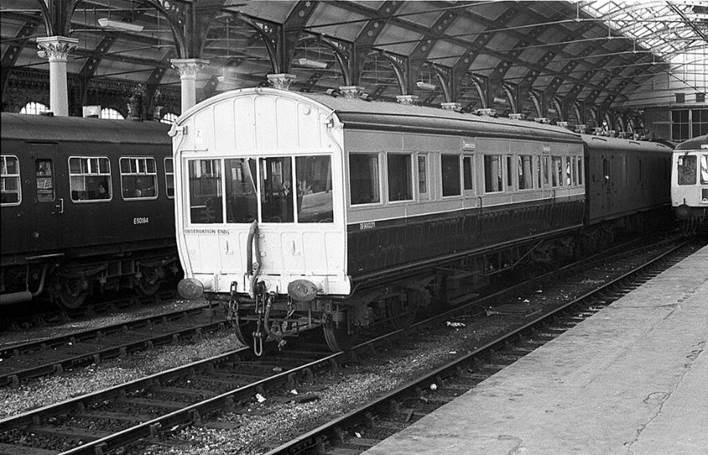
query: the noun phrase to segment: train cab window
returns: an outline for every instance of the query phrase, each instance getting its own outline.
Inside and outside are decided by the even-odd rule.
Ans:
[[[460,159],[459,155],[445,154],[441,154],[441,161],[442,183],[442,193],[443,197],[452,196],[457,196],[461,194],[460,175]]]
[[[274,222],[279,223],[294,222],[293,197],[292,170],[292,157],[270,157],[259,159],[260,167],[261,217],[263,222]]]
[[[532,155],[519,155],[517,164],[518,168],[519,190],[532,189],[533,187],[533,178],[532,171],[533,173],[532,159]]]
[[[174,175],[173,158],[165,158],[164,160],[165,178],[165,182],[166,194],[168,198],[174,198]]]
[[[54,178],[52,160],[46,159],[39,159],[35,161],[36,189],[36,198],[38,202],[51,202],[55,200],[54,185]]]
[[[708,184],[708,154],[702,154],[700,157],[700,178],[701,184]]]
[[[562,186],[563,184],[564,171],[563,168],[563,158],[558,156],[553,156],[551,161],[552,163],[552,174],[551,172],[552,180],[552,186],[555,187]]]
[[[333,222],[333,206],[331,161],[329,156],[307,156],[296,158],[296,176],[297,186],[296,190],[297,212],[298,223],[322,223]]]
[[[388,153],[387,158],[388,184],[388,200],[393,202],[398,201],[405,201],[413,199],[412,190],[412,164],[411,155],[407,154],[398,154]]]
[[[583,185],[583,179],[584,175],[583,166],[583,159],[582,157],[578,157],[576,158],[577,166],[577,181],[578,185]]]
[[[257,219],[258,215],[257,207],[258,203],[256,183],[256,163],[255,159],[243,159],[225,159],[225,166],[226,188],[226,215],[228,223],[249,223]]]
[[[427,155],[419,154],[417,157],[418,189],[418,192],[421,199],[428,199],[428,170],[427,161],[428,163]]]
[[[503,179],[502,159],[501,155],[484,155],[484,167],[485,189],[485,193],[498,192],[502,191]]]
[[[463,183],[465,191],[471,191],[474,189],[473,180],[473,156],[463,156]]]
[[[678,185],[692,185],[696,184],[697,166],[697,156],[693,155],[684,155],[678,157],[677,163],[678,179]]]
[[[193,224],[205,224],[222,223],[223,219],[221,172],[221,160],[188,160],[189,186],[190,222]]]
[[[157,179],[156,164],[154,158],[145,157],[135,158],[131,157],[129,158],[120,158],[121,185],[123,198],[127,200],[142,199],[153,199],[157,197]]]
[[[110,163],[107,157],[69,157],[70,192],[72,201],[77,202],[85,202],[107,200],[111,199],[112,193]]]
[[[380,202],[379,165],[379,159],[378,154],[350,154],[349,161],[350,185],[350,196],[352,205],[375,203]]]
[[[0,199],[1,206],[18,205],[21,201],[21,193],[20,178],[19,163],[17,157],[8,155],[1,155],[1,167],[0,180],[1,184]]]

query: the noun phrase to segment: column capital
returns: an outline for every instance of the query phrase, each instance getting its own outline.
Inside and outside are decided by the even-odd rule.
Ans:
[[[41,37],[36,39],[37,46],[39,50],[37,55],[41,58],[48,58],[49,61],[57,61],[66,62],[69,53],[77,47],[79,40],[75,38],[70,38],[62,36],[52,36],[50,37]]]
[[[178,70],[181,78],[196,78],[196,76],[201,69],[208,65],[210,61],[205,59],[193,58],[189,58],[187,59],[171,59],[170,62],[172,66]]]
[[[410,105],[418,103],[419,97],[415,95],[397,95],[396,98],[397,102],[401,104]]]
[[[296,75],[285,73],[280,73],[274,74],[270,73],[272,74],[267,74],[267,78],[269,82],[273,87],[277,89],[288,90],[292,82],[296,79]]]
[[[343,94],[345,98],[352,99],[360,98],[365,92],[365,87],[361,86],[354,85],[350,86],[339,86],[339,91]]]
[[[441,104],[441,108],[444,110],[449,110],[459,112],[463,109],[461,103],[457,102],[444,102],[442,103]]]

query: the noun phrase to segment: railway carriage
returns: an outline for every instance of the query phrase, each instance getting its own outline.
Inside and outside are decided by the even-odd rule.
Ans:
[[[684,142],[678,145],[674,151],[672,163],[671,186],[671,194],[672,204],[676,216],[685,231],[689,233],[708,229],[708,135],[703,135]]]
[[[62,305],[71,309],[80,307],[88,295],[105,289],[134,288],[148,295],[155,293],[166,273],[177,271],[179,267],[174,237],[172,157],[167,125],[126,121],[38,116],[2,113],[2,251],[0,304],[10,304],[28,301],[47,292]]]
[[[418,310],[435,302],[453,302],[455,297],[487,283],[491,275],[541,261],[559,260],[576,254],[573,239],[591,217],[598,224],[666,204],[668,200],[631,193],[621,204],[590,206],[585,202],[588,177],[601,186],[612,182],[617,192],[629,181],[608,172],[602,182],[586,166],[597,166],[618,142],[606,140],[607,146],[594,146],[589,139],[555,126],[459,113],[433,108],[259,88],[230,91],[203,102],[183,114],[172,129],[175,162],[177,243],[186,278],[179,285],[185,298],[205,292],[210,299],[224,299],[236,318],[239,337],[260,352],[264,340],[280,341],[305,329],[321,325],[331,349],[343,349],[357,333],[384,323],[404,327]],[[637,150],[664,151],[654,145],[640,144]]]

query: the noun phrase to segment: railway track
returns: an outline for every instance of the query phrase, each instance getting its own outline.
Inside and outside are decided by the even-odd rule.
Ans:
[[[39,340],[13,344],[0,349],[0,386],[11,385],[15,386],[29,379],[59,373],[69,369],[118,357],[123,357],[131,353],[171,343],[177,343],[189,337],[198,337],[205,333],[218,330],[225,326],[225,319],[217,315],[218,311],[215,304],[204,304],[184,310],[166,312],[119,323],[71,333]]]
[[[249,348],[245,348],[94,393],[32,411],[0,421],[0,453],[18,454],[75,453],[100,454],[138,440],[154,438],[162,432],[205,421],[214,412],[248,406],[259,393],[293,387],[300,378],[311,379],[317,372],[337,370],[354,356],[364,356],[382,346],[390,347],[392,340],[410,338],[410,331],[398,330],[355,347],[350,353],[327,353],[323,345],[313,345],[302,341],[282,354],[271,354],[262,359],[254,359]],[[468,312],[479,313],[481,308],[533,284],[523,283],[506,290],[462,305],[450,311],[418,323],[410,330],[416,330]],[[557,271],[547,275],[559,276]],[[322,436],[311,436],[317,440]]]
[[[624,274],[546,313],[468,353],[462,355],[364,404],[357,408],[267,452],[268,455],[315,453],[337,455],[345,454],[352,455],[363,452],[473,388],[479,383],[591,316],[685,257],[679,252],[687,243],[682,243]],[[418,327],[461,313],[459,308],[445,314],[417,323]]]

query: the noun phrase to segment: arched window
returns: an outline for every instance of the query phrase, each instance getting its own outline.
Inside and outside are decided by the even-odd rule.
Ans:
[[[101,118],[104,119],[117,119],[122,120],[125,118],[124,117],[121,113],[116,110],[112,108],[104,108],[102,109],[101,110]]]
[[[174,113],[169,112],[164,115],[160,121],[164,123],[171,124],[178,119],[178,115]]]
[[[32,101],[27,103],[20,111],[21,114],[27,114],[38,115],[49,110],[48,106],[41,103]]]

